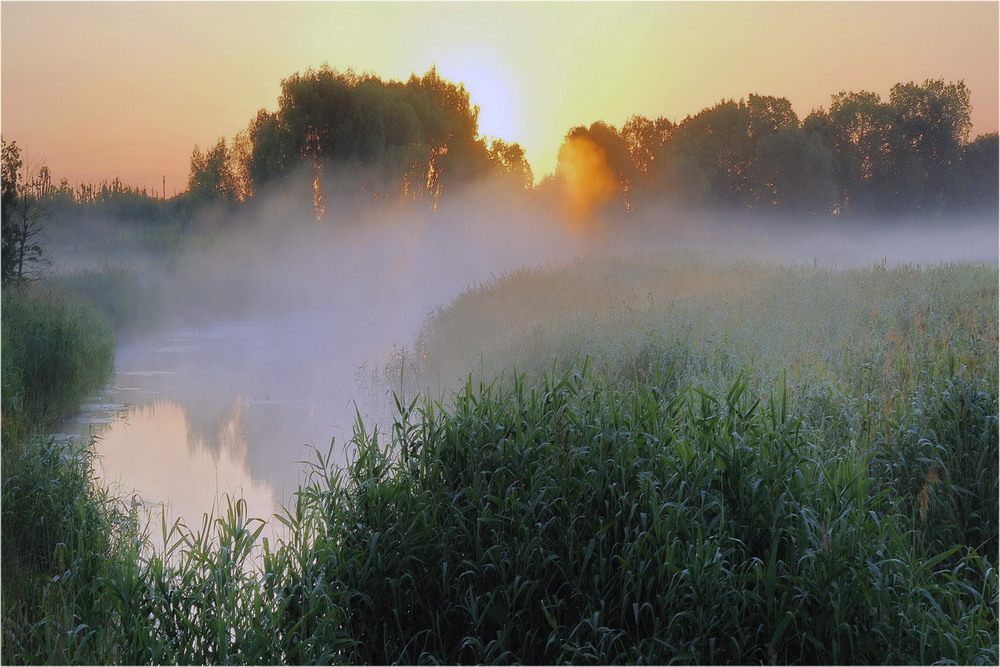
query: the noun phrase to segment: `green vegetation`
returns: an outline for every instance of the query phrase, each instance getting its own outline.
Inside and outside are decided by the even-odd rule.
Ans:
[[[800,120],[787,98],[752,94],[741,100],[725,100],[681,121],[633,116],[618,129],[602,121],[569,129],[564,138],[556,173],[544,179],[534,191],[575,216],[603,207],[622,212],[652,209],[666,199],[676,206],[719,211],[773,215],[929,216],[960,211],[992,212],[996,209],[997,134],[970,138],[971,93],[964,83],[934,79],[894,85],[887,101],[869,91],[832,94],[829,109],[819,109]],[[322,67],[285,78],[276,112],[260,110],[243,132],[204,151],[194,147],[188,190],[192,201],[232,204],[274,189],[312,199],[319,219],[334,205],[342,211],[405,202],[429,202],[433,209],[460,184],[491,176],[505,178],[512,194],[532,189],[533,176],[520,145],[479,136],[478,112],[464,87],[442,79],[435,68],[404,83]]]
[[[29,424],[39,421],[46,421],[75,412],[84,397],[103,382],[113,365],[113,341],[106,323],[94,309],[83,303],[70,304],[42,286],[34,285],[24,290],[4,290],[2,314],[2,362],[5,458],[8,453],[8,437],[15,443],[19,443]]]
[[[111,551],[110,542],[118,533],[112,499],[93,482],[89,451],[39,436],[56,419],[76,412],[84,398],[103,383],[113,368],[113,339],[104,318],[89,304],[64,300],[46,287],[37,283],[3,289],[2,328],[2,461],[3,661],[38,661],[22,643],[21,633],[31,626],[49,634],[54,630],[51,620],[73,615],[74,606],[63,587],[53,584],[63,578],[90,579],[101,574],[90,567],[94,560]],[[51,656],[55,662],[63,662],[62,656]]]
[[[8,476],[4,438],[4,662],[15,663],[580,663],[997,663],[998,468],[996,267],[966,265],[835,270],[633,258],[519,272],[465,293],[429,319],[413,354],[402,354],[386,374],[408,390],[462,378],[458,391],[432,402],[429,391],[396,400],[398,418],[388,433],[370,432],[358,421],[351,465],[341,470],[318,451],[310,477],[281,521],[288,532],[278,543],[258,542],[261,524],[236,500],[195,527],[162,525],[166,554],[146,551],[130,507],[93,484],[85,450],[68,455],[55,444],[32,448],[25,471]],[[61,521],[33,532],[28,569],[46,573],[22,593],[9,593],[8,525],[56,516]]]
[[[161,295],[152,278],[127,265],[111,263],[106,263],[96,267],[81,269],[52,275],[44,283],[54,293],[59,295],[68,302],[82,304],[95,310],[117,336],[130,334],[156,323],[159,315],[158,307]]]
[[[694,390],[672,395],[644,386],[622,393],[589,385],[586,372],[554,378],[533,389],[515,380],[509,390],[467,387],[447,414],[428,408],[398,425],[391,447],[380,449],[374,440],[363,441],[347,487],[331,502],[321,494],[315,511],[324,512],[326,531],[306,562],[313,564],[294,585],[295,602],[309,610],[295,630],[341,612],[352,647],[344,656],[351,662],[630,663],[923,663],[944,659],[970,664],[996,659],[995,562],[962,543],[927,549],[924,532],[901,508],[907,504],[887,480],[869,473],[870,456],[851,448],[832,448],[818,441],[806,423],[789,415],[781,390],[763,402],[749,394],[741,378],[720,398]],[[989,429],[990,396],[979,392],[978,428]]]
[[[3,140],[2,477],[2,663],[56,664],[501,662],[926,663],[998,663],[998,353],[997,266],[876,267],[850,270],[633,258],[521,271],[468,291],[430,317],[412,352],[400,351],[384,377],[396,389],[397,420],[386,434],[357,423],[351,465],[340,470],[320,451],[293,507],[277,518],[288,531],[279,543],[257,542],[263,525],[236,499],[195,527],[161,525],[166,552],[152,554],[135,508],[94,479],[92,443],[76,446],[41,437],[57,418],[73,412],[112,370],[113,338],[143,329],[157,316],[158,277],[175,274],[184,249],[220,242],[254,213],[245,202],[277,191],[290,203],[278,220],[414,203],[436,210],[439,200],[478,178],[505,178],[508,194],[535,195],[583,217],[602,207],[630,212],[654,204],[815,220],[828,215],[996,213],[997,134],[969,141],[970,95],[963,83],[897,84],[886,103],[873,93],[841,93],[801,122],[786,99],[758,95],[721,103],[681,122],[633,117],[620,130],[600,122],[568,131],[556,174],[536,187],[520,145],[481,138],[468,92],[431,71],[404,83],[320,68],[284,80],[277,112],[259,111],[244,133],[192,154],[188,191],[167,201],[120,182],[56,187],[46,166],[26,164],[16,143]],[[105,264],[47,276],[45,238]],[[202,293],[218,276],[194,272],[170,284],[181,297]]]

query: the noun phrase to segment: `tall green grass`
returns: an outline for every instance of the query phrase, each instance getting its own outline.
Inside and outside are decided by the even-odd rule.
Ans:
[[[967,537],[961,517],[946,518],[951,489],[932,498],[941,525],[934,543],[900,498],[894,477],[881,474],[872,453],[830,446],[811,425],[789,412],[787,391],[781,385],[764,398],[752,394],[743,375],[721,396],[693,388],[677,392],[642,384],[623,392],[583,372],[548,378],[538,387],[519,379],[476,387],[470,382],[449,407],[404,405],[389,442],[361,432],[345,484],[309,493],[311,511],[323,513],[324,527],[290,588],[307,618],[344,617],[310,645],[333,641],[346,647],[338,658],[351,663],[757,663],[987,663],[997,659],[995,553],[996,533]],[[995,406],[996,392],[971,393],[974,408],[989,413]],[[996,480],[996,430],[992,432],[993,464],[976,476]],[[960,443],[942,438],[941,448],[952,449]]]
[[[996,266],[876,267],[854,271],[622,261],[519,273],[467,293],[431,318],[414,352],[398,355],[389,375],[411,383],[396,399],[394,424],[380,433],[358,420],[346,469],[335,466],[333,452],[318,452],[292,506],[277,518],[287,533],[277,542],[261,541],[261,523],[235,498],[194,526],[162,525],[164,554],[149,551],[132,507],[93,483],[85,449],[35,448],[34,474],[4,475],[4,662],[97,664],[518,663],[926,663],[997,664],[998,652],[998,420]],[[65,506],[64,524],[34,550],[48,574],[32,591],[33,608],[8,604],[7,510],[46,504],[49,517]],[[412,390],[465,379],[438,400]]]
[[[157,280],[162,275],[157,268],[146,268],[145,273],[130,264],[106,263],[97,266],[53,275],[47,281],[47,287],[67,301],[92,307],[119,338],[149,330],[159,322],[159,306],[162,301],[161,288]]]
[[[66,614],[67,605],[48,583],[63,577],[89,577],[88,568],[80,564],[79,555],[106,553],[115,532],[110,523],[115,515],[107,509],[111,501],[92,480],[89,447],[72,447],[41,435],[54,420],[78,410],[81,402],[105,381],[113,366],[113,340],[105,320],[87,303],[66,301],[44,286],[32,285],[22,289],[4,289],[2,308],[2,464],[2,525],[3,661],[34,662],[39,659],[25,638],[39,627],[51,628],[45,619]]]
[[[22,442],[29,427],[74,412],[85,397],[105,380],[113,366],[113,339],[106,322],[89,304],[66,301],[42,286],[26,291],[4,290],[2,307],[0,311],[2,340],[3,439],[7,445]],[[5,455],[11,451],[5,447]]]
[[[947,371],[949,353],[976,374],[995,372],[997,328],[997,269],[995,265],[875,266],[850,270],[741,263],[715,263],[682,257],[638,257],[580,261],[564,266],[522,270],[466,291],[447,306],[432,313],[406,362],[409,379],[433,390],[453,387],[472,371],[487,381],[514,366],[536,381],[554,367],[563,370],[587,357],[597,375],[624,383],[666,378],[678,387],[693,382],[723,392],[737,372],[749,369],[751,385],[763,390],[784,374],[791,384],[829,385],[861,394],[888,394],[920,384],[921,373]],[[399,376],[399,362],[388,369],[389,380]]]

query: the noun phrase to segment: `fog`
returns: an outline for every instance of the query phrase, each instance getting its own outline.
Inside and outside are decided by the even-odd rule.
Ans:
[[[153,254],[129,249],[119,223],[92,220],[72,230],[49,229],[54,267],[65,270],[107,261],[124,262],[162,289],[161,313],[151,330],[123,341],[117,351],[117,374],[110,386],[67,430],[98,427],[98,448],[104,477],[129,492],[134,488],[149,506],[168,502],[172,514],[195,524],[209,499],[224,491],[247,496],[252,515],[267,516],[289,500],[306,469],[298,462],[312,457],[309,446],[325,451],[334,437],[342,463],[356,412],[377,424],[390,406],[381,370],[398,348],[412,344],[429,312],[446,305],[467,288],[521,268],[556,264],[594,256],[668,253],[678,257],[850,267],[881,263],[997,262],[998,228],[996,217],[901,221],[810,218],[794,220],[696,215],[661,206],[640,213],[595,215],[586,219],[571,218],[549,205],[535,203],[488,182],[443,199],[437,211],[412,207],[346,207],[354,212],[337,215],[337,201],[328,202],[331,212],[320,222],[312,209],[273,193],[233,215],[209,210],[194,227],[196,232],[168,267]]]

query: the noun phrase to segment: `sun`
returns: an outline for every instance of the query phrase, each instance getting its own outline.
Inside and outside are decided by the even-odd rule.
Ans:
[[[500,138],[510,141],[516,141],[520,132],[520,125],[518,118],[517,98],[509,76],[503,67],[492,58],[481,54],[461,53],[448,58],[439,63],[439,70],[444,78],[454,82],[463,84],[469,94],[472,104],[479,106],[479,134],[485,137]]]

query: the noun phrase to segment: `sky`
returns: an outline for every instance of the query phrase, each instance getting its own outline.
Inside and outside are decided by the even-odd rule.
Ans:
[[[259,109],[276,110],[282,79],[320,65],[403,80],[436,66],[443,77],[464,83],[480,112],[480,133],[521,143],[538,179],[554,171],[559,145],[569,129],[601,120],[619,127],[633,114],[680,121],[724,99],[742,99],[751,93],[788,97],[801,119],[842,91],[872,91],[887,99],[892,84],[934,78],[965,82],[971,91],[973,135],[998,131],[999,2],[157,2],[27,2],[4,0],[0,6],[0,107],[3,139],[17,142],[26,156],[72,184],[117,179],[159,194],[165,177],[167,196],[186,189],[192,149],[208,147],[243,130]]]

